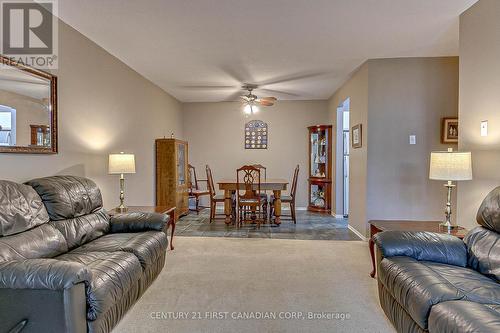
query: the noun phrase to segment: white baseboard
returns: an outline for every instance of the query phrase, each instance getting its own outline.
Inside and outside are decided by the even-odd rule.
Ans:
[[[350,225],[348,225],[349,230],[350,230],[360,238],[364,241],[367,242],[368,240],[368,238],[367,238],[354,228]]]

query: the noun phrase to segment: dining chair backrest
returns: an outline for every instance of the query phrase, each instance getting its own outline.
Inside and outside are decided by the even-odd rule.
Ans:
[[[214,183],[211,170],[209,166],[207,164],[206,166],[206,171],[208,188],[210,193],[210,196],[213,198],[215,195],[215,190]]]
[[[237,186],[238,198],[243,199],[255,199],[260,201],[260,196],[261,176],[260,169],[254,166],[250,165],[245,165],[237,170]]]
[[[196,169],[190,164],[188,164],[188,188],[191,190],[198,190],[198,181],[196,173]]]
[[[291,190],[290,195],[293,197],[291,198],[295,198],[297,186],[298,180],[299,169],[299,165],[297,165],[294,171],[294,175],[293,176]]]
[[[253,166],[264,172],[264,180],[267,180],[267,171],[266,167],[260,164],[255,164],[251,165]]]

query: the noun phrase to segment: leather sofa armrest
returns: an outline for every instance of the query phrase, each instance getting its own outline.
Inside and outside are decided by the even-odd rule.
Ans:
[[[406,256],[422,261],[430,261],[464,267],[467,265],[467,250],[464,242],[455,236],[443,234],[421,231],[387,231],[378,233],[374,237],[374,241],[383,257]]]
[[[54,332],[77,333],[87,333],[86,304],[86,295],[84,283],[79,283],[68,289],[60,290],[28,289],[0,289],[0,332],[4,333],[23,332]]]
[[[131,213],[118,214],[110,217],[110,233],[139,232],[151,230],[156,231],[164,231],[169,220],[169,216],[165,214],[135,212]]]
[[[0,289],[30,289],[53,290],[61,290],[68,289],[79,283],[83,283],[88,284],[91,278],[91,272],[82,264],[74,262],[69,262],[52,259],[27,259],[4,262],[0,263]]]

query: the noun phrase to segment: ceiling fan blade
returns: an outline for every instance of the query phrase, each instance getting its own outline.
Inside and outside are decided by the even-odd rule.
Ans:
[[[226,101],[242,101],[241,96],[241,91],[237,91],[233,93],[223,100]]]
[[[275,103],[270,101],[264,100],[258,100],[257,103],[263,106],[273,106],[274,104]]]
[[[192,89],[203,90],[221,90],[238,89],[238,87],[237,86],[233,86],[215,85],[183,85],[179,87],[182,88]]]
[[[253,82],[254,80],[253,76],[250,73],[246,65],[242,63],[237,64],[221,66],[219,68],[220,70],[233,80],[239,83],[249,82]]]
[[[260,100],[275,101],[277,101],[277,98],[272,96],[268,97],[264,97],[260,98]]]
[[[294,97],[300,97],[301,95],[295,93],[282,91],[278,90],[268,89],[259,88],[259,90],[265,92],[276,95],[276,94],[281,95],[286,95]]]
[[[268,80],[265,80],[258,83],[261,86],[265,85],[269,85],[288,82],[311,78],[316,77],[322,76],[330,74],[331,73],[326,72],[322,71],[324,72],[314,72],[294,74],[290,75],[286,75],[272,79]]]

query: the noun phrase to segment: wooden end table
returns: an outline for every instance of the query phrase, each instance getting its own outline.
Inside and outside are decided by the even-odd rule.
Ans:
[[[449,234],[457,237],[463,239],[467,233],[468,230],[460,226],[449,231],[441,227],[441,221],[419,221],[397,220],[369,220],[370,228],[369,248],[372,262],[372,271],[369,275],[373,278],[375,277],[376,271],[375,257],[373,236],[379,232],[386,231],[425,231],[443,234]]]
[[[173,241],[176,223],[176,218],[175,213],[176,207],[162,206],[128,206],[126,213],[136,212],[149,213],[154,213],[165,214],[171,216],[167,224],[167,230],[170,226],[171,228],[170,250],[174,250]],[[107,210],[108,214],[112,216],[120,213],[114,209],[109,209],[111,210]]]

